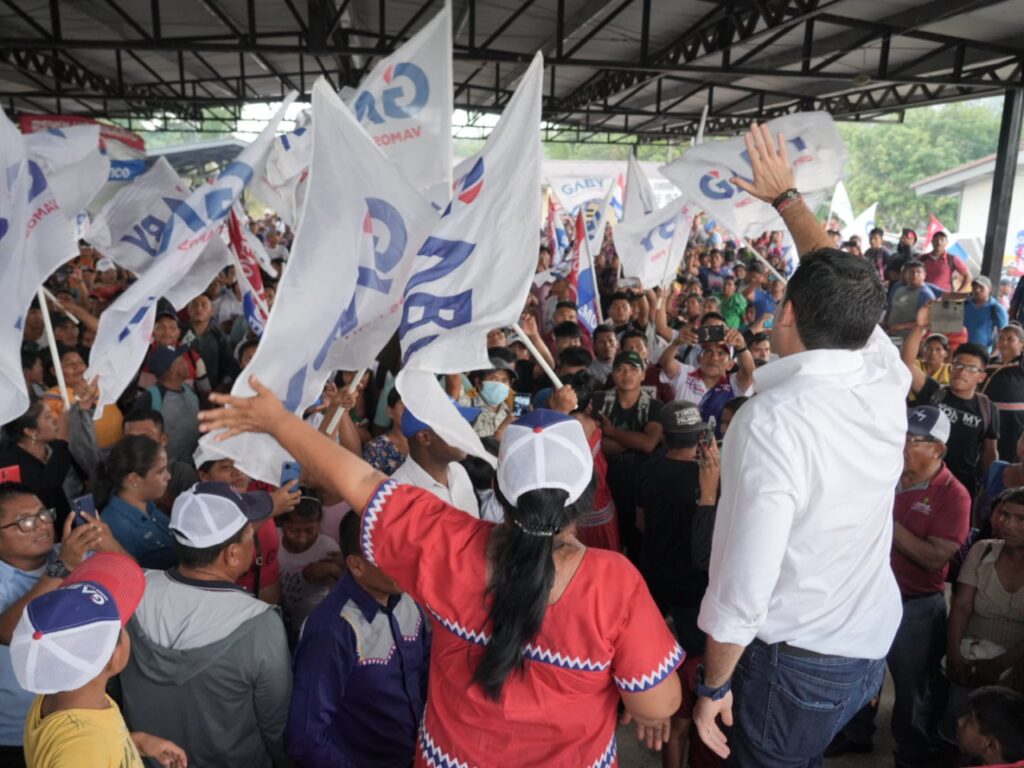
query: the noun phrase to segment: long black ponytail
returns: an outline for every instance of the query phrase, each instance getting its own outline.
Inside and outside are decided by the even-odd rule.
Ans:
[[[555,577],[554,548],[556,534],[568,526],[592,500],[593,481],[587,492],[573,505],[565,506],[568,493],[562,489],[544,488],[521,493],[514,508],[498,491],[497,496],[505,508],[505,523],[493,532],[490,543],[492,575],[488,590],[492,598],[490,613],[491,635],[482,660],[474,673],[473,681],[481,686],[489,698],[498,700],[508,675],[523,668],[525,646],[535,638],[543,623]]]

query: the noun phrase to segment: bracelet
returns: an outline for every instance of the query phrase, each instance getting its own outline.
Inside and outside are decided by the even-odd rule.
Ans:
[[[791,188],[784,192],[772,201],[772,205],[776,210],[780,214],[789,206],[798,201],[802,200],[802,197],[796,188]]]
[[[738,355],[748,351],[748,347],[743,347],[741,348],[734,348],[734,351],[736,355]]]

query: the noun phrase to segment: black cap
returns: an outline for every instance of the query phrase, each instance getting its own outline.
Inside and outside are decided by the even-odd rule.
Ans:
[[[621,365],[632,365],[643,371],[647,367],[639,354],[633,351],[622,351],[615,356],[613,363],[613,370],[618,368]]]

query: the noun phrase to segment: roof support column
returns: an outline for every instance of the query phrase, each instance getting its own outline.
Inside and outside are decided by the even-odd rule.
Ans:
[[[1001,273],[1007,238],[1013,189],[1016,176],[1017,162],[1021,138],[1022,120],[1024,116],[1024,93],[1019,89],[1008,89],[1005,93],[1001,126],[1000,130],[983,254],[982,273],[990,278],[994,286],[998,285]]]

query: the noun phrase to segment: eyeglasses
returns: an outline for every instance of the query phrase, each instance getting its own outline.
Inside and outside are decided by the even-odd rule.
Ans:
[[[53,523],[56,518],[56,510],[52,508],[44,508],[32,515],[22,517],[9,524],[0,527],[0,530],[16,526],[23,532],[28,533],[32,532],[41,523]]]
[[[971,373],[979,373],[984,371],[985,369],[982,367],[960,363],[954,363],[951,365],[951,369],[956,371],[965,370]]]

